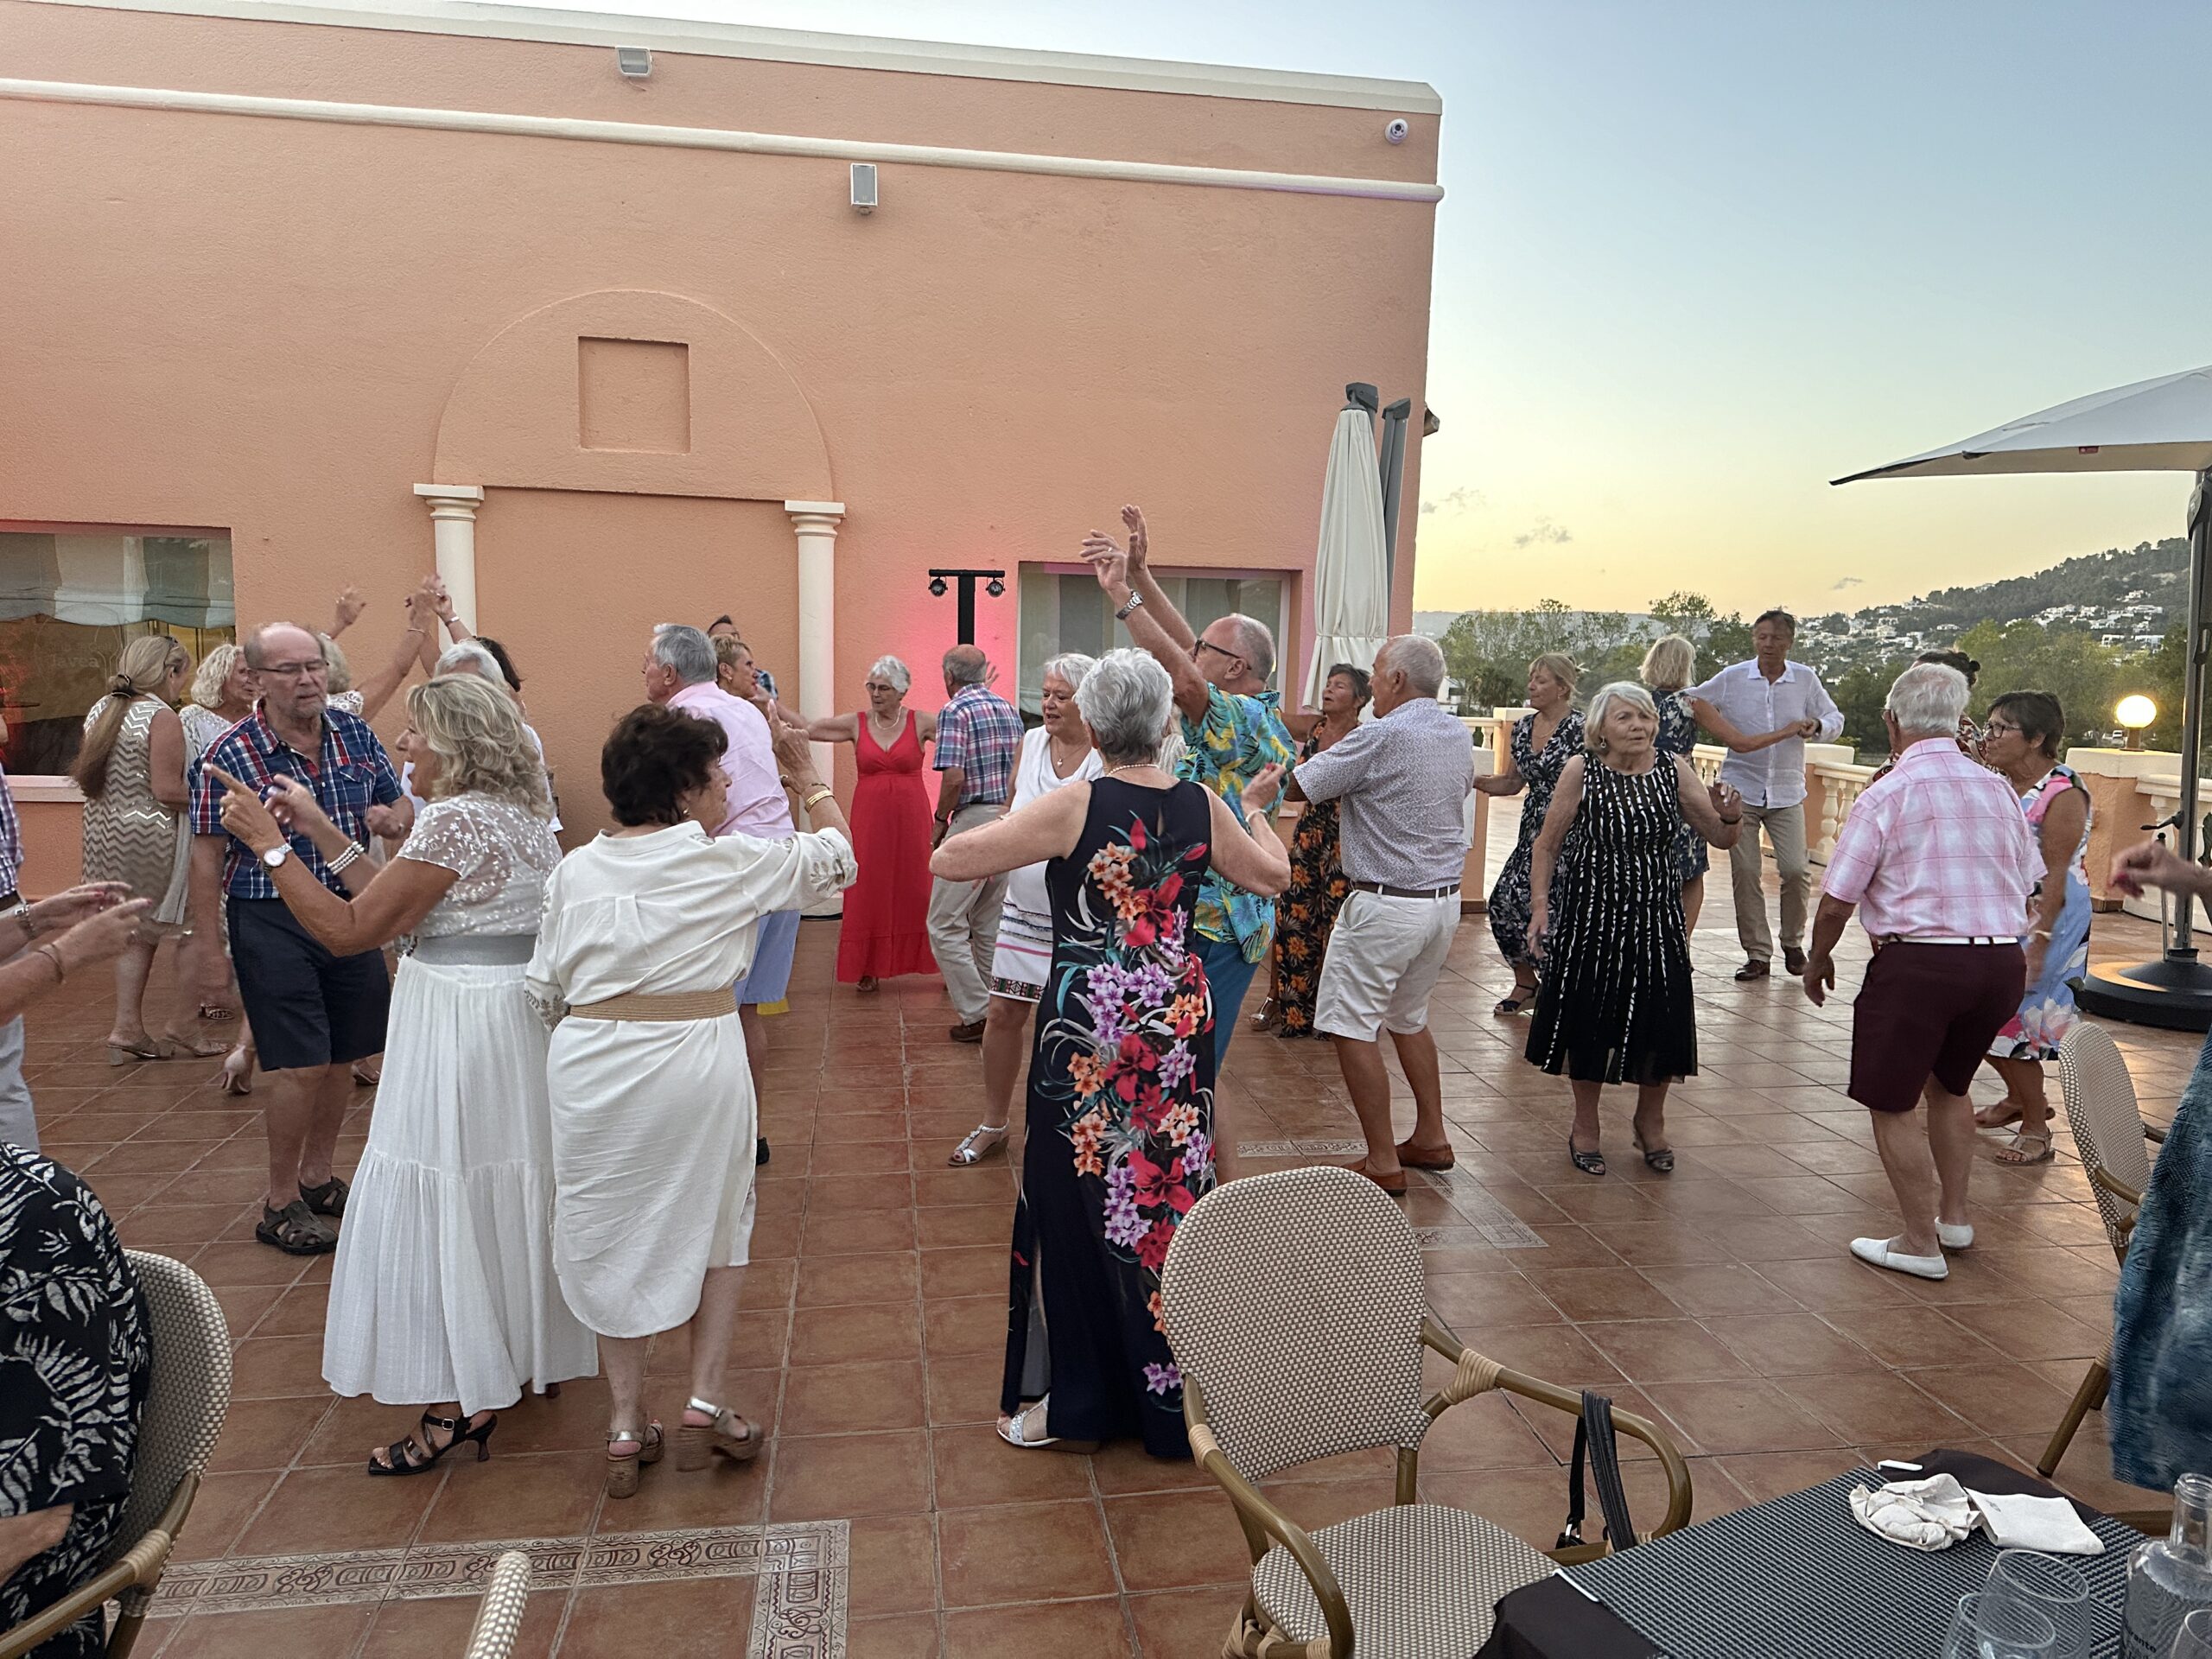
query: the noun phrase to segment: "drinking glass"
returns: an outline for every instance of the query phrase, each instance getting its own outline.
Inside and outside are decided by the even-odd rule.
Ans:
[[[2053,1659],[2056,1634],[2048,1618],[2010,1595],[1980,1592],[1961,1598],[1943,1651],[1942,1659]]]
[[[2023,1549],[2006,1549],[1999,1553],[1983,1591],[1985,1597],[2001,1596],[2013,1599],[2048,1618],[2056,1632],[2052,1659],[2088,1659],[2090,1644],[2089,1591],[2085,1579],[2076,1569],[2052,1555]]]
[[[2189,1614],[2177,1631],[2168,1659],[2212,1659],[2212,1609],[2200,1608]]]

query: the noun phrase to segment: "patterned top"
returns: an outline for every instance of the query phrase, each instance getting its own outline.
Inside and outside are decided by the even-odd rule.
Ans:
[[[21,1147],[0,1143],[0,1515],[22,1516],[68,1503],[76,1509],[59,1544],[26,1561],[0,1588],[0,1629],[12,1628],[90,1578],[112,1542],[127,1501],[140,1420],[150,1374],[150,1349],[143,1300],[107,1214],[95,1196],[73,1173]],[[36,1649],[40,1659],[86,1659],[105,1651],[97,1611]]]
[[[264,793],[277,776],[289,776],[311,787],[321,809],[343,832],[359,844],[369,842],[365,814],[372,804],[389,804],[401,798],[399,784],[383,747],[365,721],[344,712],[325,709],[320,754],[313,760],[296,751],[272,729],[257,703],[254,714],[219,740],[191,769],[191,828],[195,834],[227,835],[219,820],[224,789],[207,769],[209,763]],[[232,899],[274,899],[279,897],[264,866],[243,843],[230,836],[226,849],[225,890]],[[333,875],[311,842],[296,833],[289,838],[293,851],[309,872],[336,894],[347,896],[341,878]]]
[[[1707,702],[1745,736],[1757,736],[1801,720],[1817,719],[1822,741],[1832,741],[1843,730],[1843,717],[1812,667],[1788,661],[1779,679],[1768,682],[1755,659],[1728,667],[1689,691],[1689,696]],[[1792,737],[1749,754],[1731,751],[1722,766],[1720,777],[1751,806],[1785,808],[1804,800],[1804,739]]]
[[[1433,698],[1415,698],[1373,721],[1361,723],[1327,749],[1300,763],[1294,773],[1301,791],[1312,800],[1340,799],[1339,842],[1342,868],[1349,880],[1416,889],[1438,889],[1459,883],[1469,845],[1465,806],[1472,783],[1472,743],[1469,731]]]
[[[1837,838],[1822,889],[1827,895],[1859,906],[1861,923],[1874,938],[2018,937],[2026,932],[2029,894],[2043,874],[2043,862],[2011,784],[1963,754],[1952,737],[1916,741],[1904,751],[1889,776],[1868,785],[1854,804]]]
[[[186,703],[176,710],[186,737],[188,767],[199,761],[210,747],[232,729],[238,722],[198,704]]]
[[[453,871],[458,879],[413,931],[419,937],[535,934],[543,906],[546,878],[561,860],[561,850],[548,822],[512,801],[474,791],[426,803],[397,855]]]
[[[955,810],[976,804],[1002,804],[1009,799],[1016,761],[1024,731],[1018,711],[987,687],[979,684],[965,686],[944,706],[938,717],[934,769],[940,772],[959,767],[964,772],[963,782]]]
[[[3,768],[0,768],[0,898],[16,893],[22,856],[19,815]]]
[[[1209,686],[1208,705],[1201,721],[1182,716],[1181,731],[1186,751],[1176,766],[1179,775],[1220,795],[1241,824],[1245,821],[1241,794],[1246,785],[1268,765],[1293,766],[1296,757],[1291,737],[1279,714],[1279,694],[1237,695]],[[1200,938],[1224,943],[1235,939],[1249,963],[1263,959],[1273,940],[1274,903],[1233,885],[1208,868],[1198,900],[1195,925]]]

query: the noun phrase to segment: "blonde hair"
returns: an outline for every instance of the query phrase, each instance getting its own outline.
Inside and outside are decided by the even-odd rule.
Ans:
[[[1571,703],[1580,677],[1580,670],[1572,658],[1563,652],[1551,652],[1541,654],[1532,661],[1529,670],[1531,676],[1541,670],[1567,689]]]
[[[409,690],[408,706],[410,722],[441,763],[427,792],[434,799],[476,791],[512,802],[545,819],[551,817],[551,806],[543,764],[525,732],[518,711],[506,690],[471,673],[442,676]]]
[[[99,715],[84,738],[69,773],[89,799],[105,795],[114,748],[131,705],[141,696],[157,696],[173,665],[181,657],[188,664],[190,658],[178,640],[164,632],[137,636],[124,644],[101,705]]]
[[[1677,691],[1687,688],[1694,672],[1695,648],[1690,639],[1672,632],[1656,640],[1647,651],[1638,671],[1642,683],[1656,690]]]
[[[1602,687],[1590,700],[1585,714],[1585,748],[1592,754],[1604,754],[1608,747],[1603,729],[1615,703],[1628,703],[1656,719],[1656,703],[1644,686],[1630,682],[1616,682]]]
[[[749,647],[736,633],[712,636],[712,643],[718,664],[734,667],[740,664],[743,657],[749,654]]]
[[[225,686],[241,654],[240,648],[233,643],[223,643],[210,649],[201,661],[191,683],[188,699],[194,704],[211,711],[219,711]]]
[[[325,688],[327,695],[340,695],[352,690],[353,679],[349,661],[334,638],[327,634],[318,632],[315,637],[321,644],[327,669]]]

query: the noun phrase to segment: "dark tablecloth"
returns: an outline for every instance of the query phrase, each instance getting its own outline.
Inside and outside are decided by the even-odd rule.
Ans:
[[[1939,1651],[1956,1600],[1984,1580],[1997,1551],[1980,1531],[1944,1552],[1918,1552],[1885,1541],[1858,1525],[1847,1506],[1851,1487],[1949,1472],[1974,1491],[2053,1496],[2056,1489],[2019,1470],[1967,1453],[1939,1449],[1922,1458],[1923,1473],[1864,1471],[1673,1534],[1516,1591],[1498,1603],[1497,1624],[1478,1659],[1925,1659]],[[2103,1556],[2070,1558],[2088,1581],[2097,1605],[2091,1659],[2117,1655],[2128,1551],[2140,1535],[2076,1500],[2075,1509],[2107,1544]]]

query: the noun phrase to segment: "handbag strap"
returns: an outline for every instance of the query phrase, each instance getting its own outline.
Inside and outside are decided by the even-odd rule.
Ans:
[[[1555,1548],[1564,1548],[1584,1544],[1580,1526],[1586,1513],[1584,1474],[1586,1456],[1597,1488],[1606,1540],[1615,1552],[1637,1544],[1623,1483],[1610,1397],[1584,1389],[1572,1456],[1568,1516]]]

